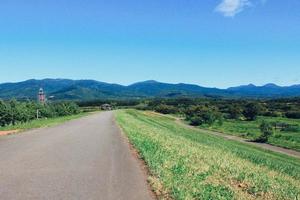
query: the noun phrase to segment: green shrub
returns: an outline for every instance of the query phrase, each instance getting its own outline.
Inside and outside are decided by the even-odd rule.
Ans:
[[[218,125],[222,125],[223,123],[223,116],[216,108],[212,107],[200,106],[195,106],[197,107],[193,107],[186,111],[186,119],[191,122],[189,123],[194,126],[198,126],[204,124],[211,126],[215,123],[218,123]]]
[[[282,131],[291,132],[299,132],[300,130],[300,129],[299,125],[295,124],[296,125],[289,125],[283,128]]]
[[[239,119],[243,116],[242,112],[242,108],[238,106],[234,105],[236,106],[230,106],[228,109],[229,116],[227,116],[231,119]]]
[[[177,109],[173,106],[162,104],[159,105],[154,108],[155,111],[163,114],[173,114],[177,112]]]
[[[277,111],[269,111],[265,112],[262,114],[263,116],[272,117],[282,117],[282,113]]]
[[[264,121],[262,121],[262,123],[260,125],[261,134],[259,138],[255,141],[259,142],[263,142],[264,143],[268,141],[269,137],[273,135],[274,129],[271,123]]]
[[[287,118],[298,119],[300,119],[300,111],[290,111],[292,112],[288,112],[285,114]]]
[[[201,117],[197,116],[194,116],[189,119],[190,123],[190,125],[195,126],[199,126],[203,124],[203,121]]]
[[[244,115],[247,119],[248,120],[252,121],[256,119],[258,115],[262,112],[263,108],[262,107],[259,103],[250,103],[246,105],[243,113]]]
[[[25,123],[36,118],[37,112],[39,113],[39,118],[50,118],[60,116],[64,116],[76,114],[80,112],[78,105],[72,102],[62,102],[45,104],[41,104],[30,101],[21,102],[13,99],[7,102],[0,100],[0,125],[1,127],[9,125],[14,125],[20,123]]]

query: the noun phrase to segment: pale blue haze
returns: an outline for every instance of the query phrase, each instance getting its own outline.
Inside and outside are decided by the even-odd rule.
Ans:
[[[143,80],[154,79],[159,81],[175,83],[182,82],[222,88],[238,85],[252,83],[260,85],[270,82],[282,85],[300,84],[300,0],[270,0],[266,1],[258,0],[251,0],[251,5],[243,7],[240,11],[232,16],[227,16],[216,9],[222,0],[154,0],[148,1],[132,0],[0,0],[0,82],[17,81],[33,78],[55,78],[94,79],[102,81],[127,84]]]

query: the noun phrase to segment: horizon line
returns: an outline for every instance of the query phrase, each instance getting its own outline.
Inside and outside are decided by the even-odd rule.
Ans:
[[[167,84],[175,84],[173,85],[180,84],[195,85],[201,87],[212,88],[225,90],[233,87],[252,86],[259,87],[263,87],[268,85],[272,85],[280,87],[289,87],[296,86],[300,85],[300,83],[297,83],[289,85],[280,85],[273,82],[269,82],[261,85],[257,85],[252,83],[237,85],[224,88],[217,87],[211,86],[205,86],[198,84],[194,83],[178,82],[167,82],[159,81],[154,79],[150,79],[142,81],[136,81],[129,84],[123,84],[111,82],[107,82],[94,79],[82,79],[62,78],[40,78],[42,79],[36,78],[31,78],[29,79],[28,79],[20,81],[4,82],[0,82],[0,85],[5,84],[13,84],[20,83],[32,80],[38,81],[51,80],[61,80],[80,81],[93,81],[110,84],[114,84],[122,86],[128,86],[139,83],[148,82],[153,82]]]

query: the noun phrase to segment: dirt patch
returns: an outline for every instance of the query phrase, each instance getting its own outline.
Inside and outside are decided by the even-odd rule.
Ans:
[[[18,133],[20,130],[11,130],[7,131],[0,131],[0,136],[9,135]]]

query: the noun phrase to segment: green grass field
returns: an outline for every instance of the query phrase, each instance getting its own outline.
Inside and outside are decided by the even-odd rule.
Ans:
[[[259,126],[262,120],[270,122],[281,122],[289,124],[297,124],[300,126],[300,119],[293,119],[269,117],[258,117],[258,119],[254,121],[227,120],[225,120],[222,126],[216,125],[211,127],[203,126],[200,128],[205,128],[222,132],[227,134],[239,136],[249,139],[255,139],[260,135],[260,131]],[[273,136],[271,136],[268,142],[270,144],[283,147],[300,151],[300,132],[275,131]]]
[[[116,112],[116,119],[134,147],[138,150],[141,156],[145,161],[149,168],[151,175],[148,180],[157,194],[166,199],[170,197],[174,199],[238,199],[300,199],[300,160],[283,155],[264,150],[248,145],[226,140],[222,138],[208,134],[203,131],[190,129],[175,123],[172,119],[148,112],[144,112],[133,110],[121,110]]]
[[[88,115],[87,113],[80,113],[80,114],[68,116],[59,117],[55,118],[42,119],[30,121],[26,123],[21,123],[14,125],[2,127],[0,127],[0,131],[15,130],[21,130],[21,131],[30,129],[34,128],[38,128],[45,127],[54,126],[70,120],[75,119]]]

